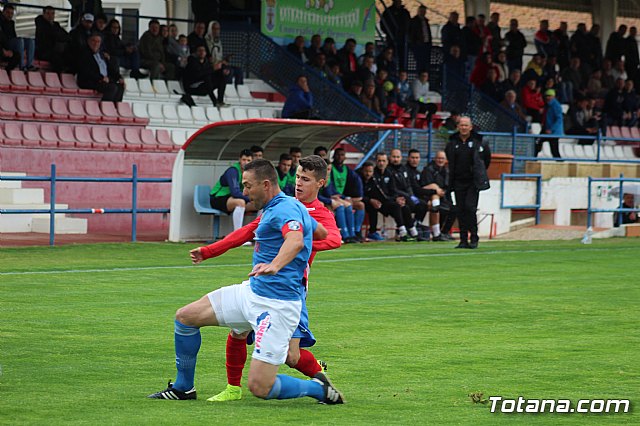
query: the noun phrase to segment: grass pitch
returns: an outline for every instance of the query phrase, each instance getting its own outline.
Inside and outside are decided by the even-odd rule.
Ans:
[[[0,249],[0,424],[303,424],[575,424],[639,424],[638,397],[640,366],[638,320],[640,309],[638,258],[640,241],[613,239],[582,246],[579,242],[483,242],[478,250],[453,250],[453,243],[352,245],[318,255],[312,274],[308,305],[312,327],[318,340],[313,353],[330,364],[328,374],[348,399],[345,406],[320,406],[314,400],[262,401],[246,393],[242,401],[218,404],[204,401],[225,386],[224,350],[227,329],[205,328],[196,374],[199,400],[180,402],[148,400],[145,395],[162,389],[175,374],[173,347],[173,316],[176,309],[213,289],[242,281],[249,271],[251,250],[243,247],[197,267],[189,266],[188,251],[193,245],[171,244],[116,244]],[[472,403],[471,393],[509,398],[632,399],[630,414],[491,414],[487,405]],[[280,372],[301,376],[284,366]]]

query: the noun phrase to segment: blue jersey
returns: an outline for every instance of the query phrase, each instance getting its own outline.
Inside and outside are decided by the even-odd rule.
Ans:
[[[294,198],[287,196],[281,192],[263,207],[263,211],[259,225],[255,232],[255,244],[253,258],[253,265],[260,263],[270,263],[277,255],[284,242],[284,235],[290,231],[303,231],[304,247],[290,263],[286,265],[275,275],[266,275],[250,277],[250,286],[254,293],[264,297],[283,300],[302,300],[304,296],[304,288],[301,284],[312,248],[313,233],[317,227],[317,222],[310,217],[305,206]]]

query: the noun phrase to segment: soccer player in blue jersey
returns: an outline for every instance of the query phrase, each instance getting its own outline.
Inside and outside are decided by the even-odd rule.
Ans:
[[[275,168],[268,160],[255,160],[246,166],[242,176],[244,192],[257,207],[263,209],[261,221],[256,231],[252,270],[249,281],[236,285],[221,288],[178,310],[175,321],[175,340],[177,379],[164,390],[153,394],[148,398],[176,400],[196,399],[194,380],[196,360],[201,343],[200,326],[226,326],[238,333],[254,330],[255,334],[255,345],[250,366],[248,381],[249,390],[256,396],[265,399],[286,399],[310,396],[325,404],[340,404],[344,402],[343,396],[322,373],[308,381],[277,373],[279,365],[285,362],[289,346],[289,341],[299,322],[304,294],[304,288],[301,284],[312,247],[313,233],[318,224],[310,217],[303,204],[281,193]]]

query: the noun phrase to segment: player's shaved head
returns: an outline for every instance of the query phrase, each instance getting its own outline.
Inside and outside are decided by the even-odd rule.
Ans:
[[[278,178],[276,170],[270,161],[263,159],[257,159],[252,161],[245,166],[244,171],[246,172],[250,171],[253,172],[257,181],[262,181],[266,180],[270,181],[273,185],[278,186]]]
[[[317,155],[311,155],[301,159],[298,166],[301,166],[303,171],[312,172],[316,180],[326,179],[327,175],[327,164],[323,158]]]

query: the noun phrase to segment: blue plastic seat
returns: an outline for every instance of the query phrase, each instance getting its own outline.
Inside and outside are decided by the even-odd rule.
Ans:
[[[213,243],[217,240],[219,234],[220,220],[220,216],[228,216],[225,212],[215,209],[210,206],[210,196],[209,196],[211,189],[209,185],[196,185],[194,188],[194,209],[198,214],[207,215],[213,215]]]

